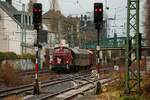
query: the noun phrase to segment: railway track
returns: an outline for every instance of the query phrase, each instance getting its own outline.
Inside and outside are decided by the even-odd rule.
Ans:
[[[71,87],[60,91],[55,93],[44,96],[39,98],[39,100],[42,100],[55,99],[70,100],[73,98],[77,97],[78,95],[90,90],[95,88],[95,87],[94,83],[98,81],[103,81],[102,84],[102,85],[107,84],[108,84],[117,80],[118,78],[111,79],[107,77],[102,77],[104,78],[101,78],[88,82],[83,83],[79,85],[76,87]]]
[[[30,76],[35,75],[35,71],[33,70],[29,71],[26,71],[18,72],[18,75],[23,76],[28,75],[32,75]],[[38,72],[40,73],[38,74],[42,74],[49,73],[52,71],[46,70],[42,70]]]
[[[74,74],[66,74],[64,75],[59,78],[55,79],[42,82],[41,83],[41,88],[52,86],[58,84],[60,84],[64,82],[74,81],[78,79],[85,80],[89,80],[85,78],[88,77],[92,76],[91,75],[90,71],[81,71],[81,72]],[[32,93],[31,91],[33,91],[33,84],[27,84],[29,85],[24,85],[17,87],[15,87],[3,90],[0,90],[0,98],[4,98],[7,97],[14,95],[16,95],[25,94],[25,93],[30,91],[30,93]],[[68,90],[72,90],[73,88],[69,89],[68,89],[61,91],[63,92],[58,93],[54,93],[53,95],[54,97],[54,94],[57,95],[62,93],[66,91],[67,92]],[[46,97],[42,97],[41,100],[43,100],[44,98],[48,98]],[[108,69],[106,70],[110,70],[112,69]],[[92,83],[94,82],[89,82]],[[88,84],[87,82],[86,84]]]
[[[20,93],[24,93],[24,92],[33,90],[33,84],[28,84],[30,85],[25,85],[17,87],[15,87],[3,90],[0,90],[0,98],[9,97],[7,96],[22,94]],[[79,74],[66,75],[61,78],[50,80],[42,82],[41,83],[41,88],[52,85],[58,84],[64,82],[69,81],[80,78],[80,76],[88,76],[87,72],[85,73],[79,73],[81,74],[77,73]]]

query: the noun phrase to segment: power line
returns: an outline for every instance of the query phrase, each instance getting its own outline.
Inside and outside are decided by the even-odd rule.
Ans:
[[[80,7],[82,9],[83,9],[84,12],[86,12],[86,11],[81,5],[79,1],[77,0],[76,4],[77,3]]]
[[[64,1],[66,3],[71,3],[75,5],[77,6],[75,7],[78,7],[82,9],[83,10],[82,14],[83,13],[87,12],[84,7],[83,7],[79,1],[79,0],[74,1],[66,0],[61,0]]]
[[[15,3],[24,4],[22,1],[22,0],[17,1],[19,0],[14,0]]]

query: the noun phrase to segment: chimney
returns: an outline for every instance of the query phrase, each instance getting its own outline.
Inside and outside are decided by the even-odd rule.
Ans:
[[[11,6],[12,4],[12,0],[6,0],[6,2],[10,4]]]

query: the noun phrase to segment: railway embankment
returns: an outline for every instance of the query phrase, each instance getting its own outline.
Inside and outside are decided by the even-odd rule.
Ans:
[[[34,82],[35,75],[35,71],[33,70],[19,70],[13,66],[17,65],[14,62],[10,61],[9,62],[2,64],[1,63],[0,70],[0,90],[12,87],[16,87],[22,85],[30,84]],[[56,73],[51,72],[48,70],[40,70],[39,73],[39,81],[43,81],[56,78],[60,76],[59,74],[54,74]]]
[[[150,78],[150,73],[146,72],[147,73],[142,73],[144,74],[140,77],[142,78],[141,85],[141,95],[139,96],[132,95],[130,96],[126,96],[124,93],[124,74],[123,72],[119,73],[121,72],[116,72],[111,75],[116,76],[120,77],[119,78],[119,81],[117,81],[111,84],[105,85],[107,86],[102,86],[102,90],[100,94],[98,95],[93,95],[89,94],[89,93],[84,95],[84,96],[78,98],[77,100],[88,100],[86,99],[91,100],[149,100],[150,96],[150,81],[149,76]]]

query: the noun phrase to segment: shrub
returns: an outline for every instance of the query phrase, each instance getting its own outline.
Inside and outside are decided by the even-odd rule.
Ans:
[[[16,53],[12,52],[0,52],[0,63],[4,60],[9,60],[22,59],[31,59],[34,64],[35,61],[35,55],[30,54],[28,53],[29,54],[17,55]]]
[[[18,55],[18,58],[21,59],[31,59],[31,60],[34,64],[35,60],[35,55],[30,54],[28,53],[29,54]]]
[[[0,71],[1,75],[0,73],[0,78],[3,83],[5,83],[5,85],[10,86],[16,86],[20,84],[19,80],[20,82],[20,80],[19,76],[16,72],[12,65],[10,64],[6,61],[6,63],[1,66]]]
[[[3,59],[4,61],[4,58],[5,54],[1,52],[0,53],[0,63]]]
[[[16,53],[12,52],[5,52],[5,56],[6,58],[4,59],[12,59],[10,60],[18,59],[18,57]]]
[[[18,59],[17,53],[16,55],[14,52],[0,52],[0,61],[5,60],[12,59],[10,60]]]

